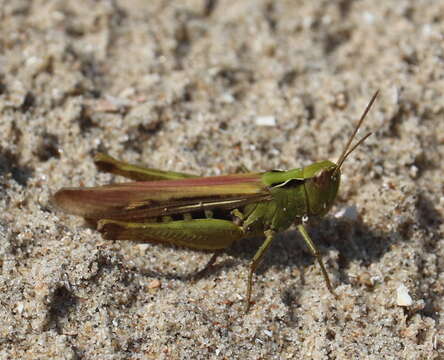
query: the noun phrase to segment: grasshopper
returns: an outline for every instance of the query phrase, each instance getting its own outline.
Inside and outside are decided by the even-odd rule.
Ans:
[[[61,188],[52,199],[57,207],[68,213],[81,216],[94,224],[105,239],[172,244],[188,248],[215,251],[205,269],[214,263],[220,250],[230,247],[236,241],[264,234],[265,239],[250,263],[246,291],[246,312],[250,308],[253,275],[277,233],[285,230],[294,223],[311,253],[317,260],[329,291],[336,296],[319,252],[305,228],[308,218],[324,216],[330,209],[336,197],[340,183],[341,167],[347,158],[372,133],[368,133],[353,146],[352,142],[377,96],[378,90],[368,104],[337,162],[321,161],[305,167],[286,171],[252,172],[220,176],[200,177],[188,174],[145,168],[119,161],[105,154],[96,154],[95,163],[99,170],[123,176],[136,181],[95,187]]]

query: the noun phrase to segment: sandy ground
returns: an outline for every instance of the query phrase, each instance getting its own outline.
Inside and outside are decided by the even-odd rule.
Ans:
[[[444,1],[235,1],[199,0],[181,1],[44,1],[4,1],[0,1],[0,344],[0,359],[432,359],[444,358],[443,305],[444,286],[443,193],[444,120]],[[89,186],[123,179],[97,172],[91,158],[98,150],[132,162],[159,168],[208,175],[238,172],[243,165],[253,170],[290,169],[324,159],[336,161],[363,109],[376,89],[381,92],[361,132],[375,132],[345,163],[340,194],[330,214],[309,229],[321,251],[339,299],[327,292],[320,270],[293,229],[279,235],[256,275],[252,307],[248,315],[243,313],[247,268],[262,239],[244,240],[222,255],[212,272],[194,283],[189,278],[208,261],[210,254],[176,248],[119,241],[105,241],[81,219],[55,211],[49,204],[50,195],[63,186]],[[272,121],[266,126],[260,123],[264,118]],[[403,286],[408,294],[400,298]]]

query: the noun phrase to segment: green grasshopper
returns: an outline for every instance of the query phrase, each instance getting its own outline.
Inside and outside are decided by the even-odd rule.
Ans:
[[[105,239],[116,240],[131,240],[141,242],[168,243],[194,249],[216,251],[205,268],[214,263],[220,250],[230,247],[235,241],[265,234],[265,240],[252,259],[249,268],[246,297],[246,312],[249,308],[254,273],[277,232],[285,230],[294,222],[310,251],[317,260],[329,291],[336,296],[318,250],[306,230],[304,225],[309,218],[324,216],[332,206],[339,188],[342,165],[346,159],[371,133],[367,134],[351,148],[351,143],[377,96],[377,91],[367,106],[336,164],[330,161],[320,161],[308,166],[287,171],[273,171],[258,173],[245,173],[220,176],[202,177],[181,173],[145,168],[125,163],[99,153],[95,158],[95,163],[99,170],[123,176],[136,181],[88,188],[63,188],[54,195],[53,200],[56,206],[68,213],[81,216],[94,224]]]

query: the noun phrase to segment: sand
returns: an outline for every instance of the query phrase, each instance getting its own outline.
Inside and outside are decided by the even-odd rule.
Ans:
[[[443,305],[444,285],[443,195],[444,147],[444,1],[203,1],[0,1],[0,359],[438,359],[444,357]],[[338,296],[336,300],[327,290],[319,268],[293,228],[277,237],[256,276],[250,313],[243,312],[248,264],[263,239],[243,240],[221,255],[213,270],[196,282],[190,278],[205,265],[212,254],[156,245],[103,240],[98,232],[86,226],[82,219],[56,211],[49,202],[52,193],[65,186],[89,186],[124,181],[118,177],[96,172],[92,159],[96,152],[105,152],[126,161],[158,168],[207,175],[238,173],[243,166],[255,171],[297,168],[325,158],[336,161],[367,103],[378,88],[381,92],[359,134],[374,133],[344,164],[340,193],[328,216],[310,225],[310,233],[320,250]]]

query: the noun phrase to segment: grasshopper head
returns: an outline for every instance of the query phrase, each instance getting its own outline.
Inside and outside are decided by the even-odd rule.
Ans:
[[[367,137],[372,133],[368,133],[355,144],[351,146],[353,140],[378,94],[378,91],[376,91],[363,113],[353,133],[350,137],[345,147],[336,164],[330,161],[324,161],[318,162],[304,168],[303,172],[305,191],[307,199],[308,211],[308,216],[322,216],[326,214],[332,206],[337,194],[339,188],[341,172],[341,167],[347,158],[358,146],[364,142]]]
[[[307,197],[309,216],[322,216],[326,214],[333,204],[338,192],[340,181],[340,170],[337,165],[330,161],[321,161],[308,166],[304,168],[304,178],[308,180],[304,184]]]

